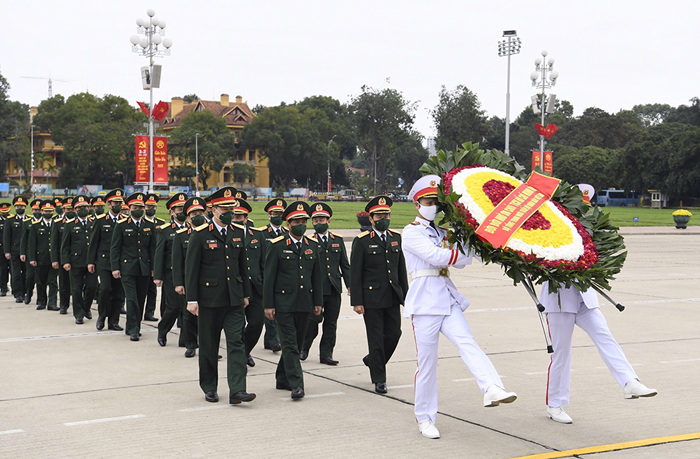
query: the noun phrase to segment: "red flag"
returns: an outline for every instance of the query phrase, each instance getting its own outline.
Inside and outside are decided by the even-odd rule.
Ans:
[[[166,102],[160,101],[155,107],[153,111],[153,116],[157,121],[161,121],[165,116],[169,110],[169,104]]]
[[[147,116],[149,116],[149,110],[144,103],[140,102],[137,102],[137,103],[141,109],[146,115]]]
[[[546,128],[540,124],[539,123],[535,123],[535,124],[538,134],[543,136],[548,139],[551,138],[558,129],[556,125],[552,123],[549,124]]]

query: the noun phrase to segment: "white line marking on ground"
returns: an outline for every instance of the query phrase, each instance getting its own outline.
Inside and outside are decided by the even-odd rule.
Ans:
[[[546,371],[540,371],[538,372],[527,372],[524,374],[529,375],[541,375],[549,373]]]
[[[0,343],[13,342],[25,341],[40,340],[57,339],[70,338],[78,338],[92,336],[107,335],[111,335],[120,334],[126,336],[123,331],[98,331],[98,332],[57,335],[36,336],[30,337],[22,337],[8,338],[0,339]],[[157,327],[153,329],[141,329],[142,333],[152,332],[157,331]]]
[[[700,361],[700,358],[694,358],[692,359],[675,360],[669,361],[661,361],[659,362],[665,364],[674,363],[684,363],[689,362]]]
[[[13,430],[0,431],[0,435],[12,434],[17,433],[21,433],[25,431],[21,429],[11,429]]]
[[[137,415],[133,415],[117,417],[97,419],[82,421],[64,423],[65,426],[73,426],[90,424],[107,422],[116,421],[127,420],[141,418],[145,417],[145,415],[139,414]]]
[[[303,398],[315,398],[331,396],[344,395],[344,392],[331,392],[333,393],[314,394],[310,395],[307,395]],[[285,401],[289,401],[293,399],[289,398],[281,398],[281,400]]]
[[[226,405],[216,405],[214,406],[206,406],[194,408],[180,409],[179,412],[193,412],[209,410],[216,409],[227,408],[230,406]]]
[[[412,388],[415,386],[412,384],[406,384],[408,385],[403,385],[389,386],[386,388],[391,389],[399,389],[408,388]]]
[[[462,379],[454,379],[451,381],[456,382],[464,382],[473,381],[476,379],[474,378],[466,378]]]

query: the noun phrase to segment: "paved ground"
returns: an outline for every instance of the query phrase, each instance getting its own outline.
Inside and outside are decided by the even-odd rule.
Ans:
[[[625,269],[613,286],[613,297],[628,306],[624,314],[607,305],[602,307],[612,330],[644,383],[659,390],[657,398],[625,400],[585,333],[575,332],[570,414],[574,425],[558,425],[545,417],[544,395],[548,357],[536,312],[524,289],[513,287],[496,267],[476,265],[453,273],[453,278],[472,304],[465,314],[477,339],[499,370],[507,389],[519,393],[516,403],[486,410],[482,405],[482,395],[453,346],[442,339],[439,368],[440,413],[437,424],[443,437],[439,441],[421,438],[411,411],[415,350],[409,321],[403,323],[404,336],[388,369],[389,396],[374,395],[367,370],[360,361],[366,350],[364,325],[344,297],[335,356],[342,364],[333,368],[318,364],[317,348],[304,364],[307,398],[298,402],[288,401],[288,392],[274,390],[274,369],[278,356],[259,347],[253,353],[258,364],[248,372],[248,389],[259,397],[246,407],[226,405],[225,360],[220,363],[220,404],[205,403],[197,382],[197,359],[185,359],[174,330],[165,349],[157,346],[155,329],[147,323],[142,341],[132,344],[123,333],[96,332],[93,319],[78,327],[69,316],[34,309],[34,305],[15,304],[9,297],[0,299],[0,458],[203,457],[440,457],[507,458],[531,455],[538,457],[567,457],[556,452],[615,444],[613,452],[578,453],[578,457],[615,458],[699,458],[700,396],[697,391],[700,365],[700,276],[697,259],[700,254],[700,232],[695,229],[643,228],[623,231],[630,251]],[[689,434],[689,440],[628,449],[627,442]]]

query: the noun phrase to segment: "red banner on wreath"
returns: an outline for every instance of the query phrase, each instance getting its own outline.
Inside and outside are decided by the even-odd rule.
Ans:
[[[150,179],[149,136],[136,136],[136,160],[135,183],[148,183]],[[154,174],[153,178],[155,184],[168,184],[168,178],[167,141],[167,137],[154,137],[154,156],[153,160],[154,166]]]
[[[149,140],[148,136],[136,136],[136,159],[135,182],[149,182],[149,150],[148,146]]]
[[[553,176],[553,153],[550,151],[545,151],[543,155],[539,150],[532,150],[532,170],[534,171],[537,166],[546,174]]]

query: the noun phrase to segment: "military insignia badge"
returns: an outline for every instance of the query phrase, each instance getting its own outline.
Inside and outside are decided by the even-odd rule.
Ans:
[[[304,251],[305,255],[308,255],[313,254],[313,250],[312,249],[308,249]]]
[[[318,211],[322,211],[323,210],[323,206],[321,204],[317,204],[316,206],[316,210]]]
[[[380,206],[381,205],[386,205],[386,199],[384,198],[380,198],[378,202]]]
[[[437,185],[435,180],[431,180],[429,185],[431,188],[435,188]]]
[[[121,191],[116,191],[116,196],[121,196]]]
[[[298,211],[302,211],[304,210],[303,203],[302,205],[301,203],[297,205],[297,209]]]
[[[283,204],[281,200],[278,200],[277,202],[277,206],[283,206]]]
[[[231,197],[231,191],[227,189],[224,193],[224,197]]]
[[[237,198],[241,198],[241,196],[242,196],[240,192],[237,192],[235,197]]]
[[[143,197],[142,195],[138,195],[137,198],[137,200],[142,201],[143,201]]]

